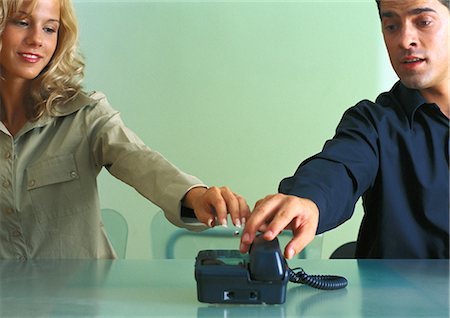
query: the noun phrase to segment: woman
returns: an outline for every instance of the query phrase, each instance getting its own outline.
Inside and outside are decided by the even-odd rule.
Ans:
[[[96,178],[102,167],[106,167],[111,174],[130,185],[164,210],[168,219],[174,224],[191,229],[200,229],[219,224],[226,225],[228,211],[236,227],[243,223],[250,212],[245,200],[225,187],[206,187],[196,178],[180,171],[158,153],[151,150],[132,132],[124,126],[117,111],[113,110],[102,93],[85,93],[82,89],[84,63],[77,50],[78,29],[71,0],[1,0],[0,15],[0,161],[0,175],[2,187],[0,194],[0,258],[116,258],[115,253],[101,224]],[[182,207],[191,208],[202,225],[182,222]]]

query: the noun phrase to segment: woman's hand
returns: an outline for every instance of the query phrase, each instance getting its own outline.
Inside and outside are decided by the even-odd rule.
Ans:
[[[183,204],[187,207],[193,209],[196,216],[199,221],[211,227],[218,225],[227,226],[227,221],[228,213],[230,214],[232,222],[236,227],[240,227],[245,224],[246,220],[249,216],[250,212],[247,202],[243,197],[233,192],[227,187],[213,187],[207,188],[201,187],[197,187],[190,190],[184,197]]]

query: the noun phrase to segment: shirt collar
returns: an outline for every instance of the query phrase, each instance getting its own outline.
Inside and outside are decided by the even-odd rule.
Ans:
[[[61,105],[56,105],[54,109],[53,108],[52,116],[57,117],[61,117],[69,115],[88,105],[93,105],[91,104],[95,101],[90,97],[82,92],[80,92],[67,102]]]
[[[85,106],[92,105],[94,101],[91,97],[81,91],[80,93],[78,93],[66,103],[58,105],[56,105],[52,112],[52,117],[61,117],[69,115],[77,111]],[[46,111],[42,117],[48,118],[50,117]],[[0,116],[1,114],[1,98],[0,100]]]
[[[419,108],[427,103],[424,98],[418,90],[414,89],[407,88],[400,80],[394,86],[391,91],[391,92],[397,99],[407,115],[407,117],[410,122],[411,128],[414,120],[414,116],[416,112]]]
[[[35,122],[34,127],[41,127],[46,125],[55,117],[63,117],[71,114],[88,105],[90,105],[95,101],[83,92],[80,92],[67,102],[63,104],[59,104],[55,106],[51,114],[51,115],[46,112]]]
[[[21,130],[17,135],[17,137],[35,128],[43,127],[50,123],[54,117],[63,117],[71,114],[86,106],[91,105],[96,102],[96,101],[89,96],[84,92],[80,92],[67,102],[63,104],[55,106],[55,107],[51,115],[46,112],[37,120],[32,122],[27,122]],[[1,125],[0,129],[3,130],[4,125]],[[1,106],[0,108],[0,116],[1,114]]]

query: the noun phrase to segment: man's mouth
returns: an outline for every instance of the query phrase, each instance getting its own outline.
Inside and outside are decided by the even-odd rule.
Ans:
[[[404,64],[408,64],[417,63],[425,61],[425,59],[416,57],[408,57],[402,60],[403,65]]]

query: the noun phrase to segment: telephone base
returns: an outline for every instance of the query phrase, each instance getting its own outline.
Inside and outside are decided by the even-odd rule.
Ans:
[[[210,303],[261,304],[281,304],[285,302],[286,290],[288,279],[287,271],[280,278],[267,281],[252,279],[249,270],[249,261],[247,255],[242,255],[236,250],[203,250],[198,253],[195,266],[195,276],[197,283],[197,295],[200,302]]]

